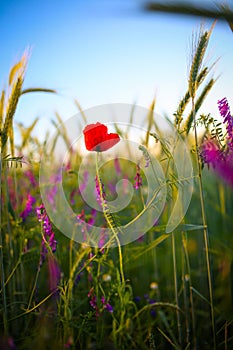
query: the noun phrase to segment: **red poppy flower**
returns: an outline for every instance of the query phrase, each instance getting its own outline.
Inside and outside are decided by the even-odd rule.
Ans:
[[[107,150],[112,147],[120,141],[120,138],[118,134],[114,133],[108,133],[108,129],[105,125],[98,122],[95,124],[91,124],[87,125],[83,131],[84,135],[85,144],[88,151],[93,151],[102,152]]]

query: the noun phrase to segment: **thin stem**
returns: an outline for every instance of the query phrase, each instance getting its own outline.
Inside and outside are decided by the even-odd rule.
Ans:
[[[33,288],[31,292],[28,304],[27,311],[29,310],[32,302],[32,297],[33,299],[34,293],[36,288],[39,275],[40,271],[40,262],[38,265],[36,274],[35,279],[33,286]]]
[[[213,350],[216,350],[215,323],[214,311],[213,298],[213,291],[212,287],[211,270],[210,266],[209,247],[209,241],[207,223],[205,211],[204,201],[203,186],[202,178],[201,165],[199,154],[198,145],[197,129],[196,124],[196,116],[195,109],[194,96],[192,99],[192,109],[194,125],[195,142],[196,158],[197,165],[198,169],[198,179],[199,189],[201,208],[203,227],[204,240],[207,271],[208,282],[209,292],[210,303],[211,313],[211,319],[213,338]]]
[[[1,225],[2,219],[2,157],[0,154],[0,200],[1,204],[0,211],[0,259],[1,279],[2,294],[3,302],[3,319],[4,329],[4,333],[7,337],[8,333],[8,330],[7,313],[6,296],[5,283],[4,265],[3,252],[3,248],[2,229]]]
[[[179,304],[178,291],[177,274],[176,255],[175,239],[175,235],[173,231],[172,234],[172,244],[173,262],[174,281],[175,297],[177,308],[176,312],[177,316],[177,323],[178,331],[179,343],[181,346],[182,341],[181,324],[180,314],[179,309]]]
[[[118,248],[119,260],[120,269],[120,273],[121,277],[122,285],[125,286],[125,281],[123,267],[123,259],[122,254],[120,241],[119,241],[117,228],[114,227],[110,221],[109,218],[107,211],[105,200],[103,195],[103,191],[102,184],[100,179],[98,163],[98,158],[99,154],[97,151],[96,162],[96,171],[97,179],[100,191],[100,197],[101,199],[103,212],[106,220],[109,227],[113,233],[114,237],[116,240]]]
[[[191,270],[190,265],[189,256],[187,248],[187,233],[183,231],[182,236],[183,249],[184,253],[186,262],[188,276],[189,288],[190,307],[190,309],[192,320],[192,327],[193,337],[194,349],[196,349],[197,340],[196,339],[196,326],[195,328],[196,323],[195,320],[194,307],[193,292],[192,285]],[[186,282],[184,279],[184,283],[186,283]]]
[[[183,290],[184,306],[185,312],[185,316],[186,334],[186,343],[188,344],[190,341],[190,323],[189,308],[187,286],[187,274],[186,269],[187,271],[186,265],[184,249],[184,245],[183,244],[182,265],[182,274]],[[182,233],[182,242],[183,240],[183,231]]]
[[[5,213],[7,229],[7,235],[9,239],[9,247],[7,250],[8,255],[8,259],[11,263],[6,271],[8,275],[10,273],[11,267],[15,262],[15,253],[14,248],[15,244],[13,244],[13,236],[12,229],[10,221],[10,217],[8,209],[8,205],[12,206],[11,205],[10,198],[8,184],[8,177],[9,173],[7,167],[4,167],[4,181],[3,185],[5,204],[6,202],[5,209]],[[14,305],[16,300],[16,296],[15,292],[16,288],[16,280],[15,273],[12,277],[12,281],[11,282],[8,286],[8,292],[9,298],[11,302],[8,311],[9,314],[14,313]]]

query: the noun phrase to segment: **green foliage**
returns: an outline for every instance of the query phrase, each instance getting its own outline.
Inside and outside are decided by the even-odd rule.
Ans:
[[[223,20],[227,21],[232,31],[233,31],[233,15],[232,11],[227,4],[214,3],[215,6],[211,8],[210,4],[208,4],[208,8],[202,5],[197,5],[194,1],[189,3],[177,1],[172,3],[168,2],[158,3],[160,2],[148,2],[145,6],[145,10],[152,12],[160,12],[176,14],[190,16],[194,16],[202,18],[207,18],[215,20]]]
[[[38,118],[27,128],[20,124],[21,144],[14,149],[13,120],[19,99],[27,92],[56,92],[50,89],[22,89],[27,60],[25,55],[11,70],[9,77],[10,96],[2,91],[0,103],[1,155],[0,266],[0,323],[2,332],[0,336],[0,348],[11,336],[18,349],[40,348],[45,349],[142,349],[204,349],[207,345],[214,349],[216,337],[217,348],[224,349],[231,347],[233,330],[232,317],[232,280],[233,252],[232,225],[233,191],[205,168],[201,174],[195,170],[194,178],[202,176],[207,225],[203,220],[199,189],[196,183],[191,204],[184,221],[170,234],[164,233],[169,216],[169,200],[176,196],[177,188],[186,179],[178,179],[168,140],[162,137],[154,119],[155,100],[151,105],[147,120],[147,134],[140,147],[144,159],[150,167],[151,159],[146,147],[156,147],[157,157],[166,175],[168,191],[168,202],[158,222],[140,239],[122,247],[119,242],[118,219],[121,224],[129,218],[136,220],[146,208],[146,189],[144,183],[141,194],[135,193],[131,204],[115,218],[103,195],[102,180],[108,196],[110,190],[106,188],[110,179],[114,182],[112,163],[103,170],[95,166],[101,194],[103,214],[97,212],[95,220],[97,225],[111,228],[117,247],[110,250],[108,241],[99,248],[77,243],[63,235],[59,230],[52,226],[57,243],[57,250],[53,252],[46,241],[47,255],[42,265],[40,261],[43,236],[43,225],[38,220],[35,210],[41,203],[40,190],[38,182],[39,162],[31,162],[30,166],[24,162],[21,153],[32,157],[31,144],[34,154],[49,153],[48,167],[52,170],[59,166],[53,153],[60,136],[69,151],[70,143],[67,131],[60,115],[56,112],[56,119],[52,121],[58,133],[50,150],[46,149],[45,144],[32,135]],[[193,123],[193,114],[198,112],[215,80],[210,78],[198,96],[199,88],[209,74],[210,69],[202,64],[211,30],[200,35],[190,70],[189,86],[175,113],[175,126],[191,148],[197,148],[188,137]],[[77,187],[77,171],[83,159],[78,150],[70,152],[69,169],[64,174],[63,184],[68,202]],[[195,124],[205,129],[200,141],[208,134],[224,147],[226,140],[221,124],[209,115],[202,114]],[[92,214],[91,209],[77,192],[72,207],[76,216],[83,213],[84,217],[80,229],[87,233],[85,225]],[[129,167],[129,162],[121,161],[121,173],[127,173],[129,180],[133,183],[135,167]],[[24,219],[22,214],[25,209],[29,193],[37,200],[28,216]],[[184,113],[190,102],[196,96],[194,109],[184,121]],[[81,112],[80,131],[87,120],[77,100],[76,106]],[[206,246],[204,232],[207,226],[210,233],[210,246]],[[211,270],[213,300],[210,296],[209,266]],[[215,334],[210,309],[211,304],[214,308]],[[126,131],[118,130],[124,137],[131,131],[129,126]],[[52,270],[56,268],[61,272],[58,279]],[[91,157],[86,170],[94,167]],[[56,210],[63,212],[55,198]],[[211,258],[210,267],[206,260],[207,253]],[[133,108],[128,120],[133,123]],[[50,184],[56,191],[56,182]],[[20,152],[20,156],[13,155],[15,151]],[[55,280],[55,287],[50,287]]]

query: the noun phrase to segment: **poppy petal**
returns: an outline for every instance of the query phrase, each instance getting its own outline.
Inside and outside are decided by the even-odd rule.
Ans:
[[[83,131],[84,135],[84,139],[87,150],[91,151],[95,151],[102,152],[107,150],[114,146],[114,145],[120,141],[120,138],[118,134],[114,133],[109,133],[108,135],[108,131],[107,126],[98,122],[95,124],[91,124],[87,125]]]

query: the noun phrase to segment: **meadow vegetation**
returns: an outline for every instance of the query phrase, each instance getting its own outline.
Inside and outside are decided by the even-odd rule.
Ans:
[[[173,232],[167,233],[165,229],[170,211],[169,204],[165,206],[162,214],[150,230],[135,241],[121,247],[118,237],[118,221],[122,225],[126,224],[129,218],[136,218],[145,205],[147,184],[144,168],[151,165],[146,149],[160,146],[156,156],[167,175],[168,199],[177,195],[179,180],[174,167],[172,155],[167,149],[166,144],[156,129],[156,121],[153,113],[156,106],[153,101],[147,119],[147,134],[140,144],[145,162],[139,166],[119,158],[96,170],[96,199],[104,208],[104,215],[87,205],[81,195],[90,169],[96,167],[91,154],[83,182],[78,184],[76,170],[84,157],[79,149],[73,149],[63,167],[63,185],[67,200],[76,216],[77,224],[87,240],[86,244],[76,242],[59,231],[50,218],[41,197],[39,177],[40,157],[48,151],[46,141],[39,140],[33,133],[38,118],[28,127],[13,124],[18,101],[26,93],[57,93],[53,90],[38,88],[24,89],[24,79],[27,63],[27,53],[10,70],[8,88],[1,93],[0,108],[1,155],[0,166],[1,185],[0,190],[1,205],[0,216],[0,349],[7,349],[202,349],[231,349],[233,342],[232,308],[233,248],[233,190],[233,119],[225,96],[219,96],[219,101],[212,101],[219,105],[219,116],[198,113],[216,80],[211,73],[214,64],[208,65],[205,61],[206,52],[213,28],[209,30],[201,29],[194,43],[191,59],[190,72],[184,97],[180,101],[171,121],[177,132],[188,145],[193,167],[194,186],[191,203],[183,220]],[[127,175],[134,187],[133,199],[121,213],[112,214],[106,202],[116,197],[115,183]],[[97,247],[89,246],[87,224],[110,228],[117,245],[113,248],[100,235]],[[48,197],[54,208],[62,213],[62,209],[56,201],[58,178],[51,176]],[[62,138],[70,151],[70,143],[66,129],[61,118],[58,114],[53,123],[57,129],[57,136]],[[54,148],[50,149],[47,167],[52,170],[58,160],[53,153],[56,141],[55,137]],[[78,111],[82,117],[80,121],[80,135],[86,124],[85,111]],[[15,146],[14,131],[18,126],[21,136],[21,142]],[[134,124],[133,111],[128,123]],[[122,130],[115,130],[122,137],[126,137]]]

